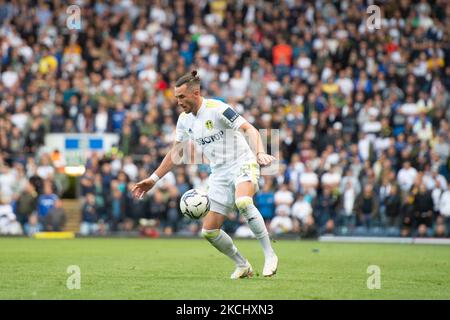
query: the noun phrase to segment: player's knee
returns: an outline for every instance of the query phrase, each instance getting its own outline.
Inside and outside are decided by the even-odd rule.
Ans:
[[[235,204],[240,213],[244,213],[247,212],[248,208],[252,206],[253,204],[253,200],[251,197],[247,196],[242,196],[244,197],[240,197],[235,200]]]
[[[219,229],[207,230],[209,229],[202,229],[201,232],[202,237],[203,237],[209,241],[210,241],[215,238],[219,235],[220,231]]]

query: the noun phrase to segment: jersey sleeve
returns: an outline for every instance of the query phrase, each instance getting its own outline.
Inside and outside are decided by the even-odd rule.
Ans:
[[[227,126],[235,130],[238,130],[241,125],[247,121],[233,109],[230,105],[223,103],[222,103],[218,109],[218,116],[221,121]]]
[[[177,142],[181,142],[185,141],[189,139],[189,137],[187,133],[185,128],[184,121],[185,114],[183,112],[179,117],[177,121],[176,128],[176,135],[175,139]]]

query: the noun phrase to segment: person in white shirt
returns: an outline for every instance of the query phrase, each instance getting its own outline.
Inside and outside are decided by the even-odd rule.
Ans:
[[[420,117],[413,126],[413,130],[414,134],[416,134],[421,141],[428,141],[432,139],[433,137],[433,130],[431,122],[427,121],[425,113],[421,113]]]
[[[311,194],[316,195],[316,191],[319,183],[319,179],[317,174],[313,171],[310,164],[307,164],[305,168],[305,172],[300,175],[300,184],[302,189],[305,194]]]
[[[104,104],[100,104],[97,112],[95,115],[95,123],[94,128],[95,126],[95,131],[99,133],[103,133],[107,131],[108,129],[108,113],[105,105]]]
[[[247,89],[248,81],[247,83],[246,79],[241,76],[241,72],[237,69],[234,73],[233,77],[231,78],[229,83],[231,96],[236,99],[239,100],[243,98]]]
[[[448,184],[448,189],[444,192],[441,195],[439,201],[439,212],[444,218],[446,224],[447,230],[447,234],[450,235],[450,181]]]
[[[339,217],[339,225],[344,227],[351,226],[351,227],[355,226],[356,222],[355,205],[356,199],[359,193],[354,184],[354,181],[350,179],[347,179],[342,192],[341,203],[341,209]]]
[[[339,73],[339,77],[336,81],[338,85],[340,90],[344,95],[348,97],[349,96],[353,93],[354,89],[354,84],[352,80],[351,76],[347,75],[345,70],[341,70]]]
[[[133,182],[134,181],[137,179],[138,175],[138,167],[133,163],[132,158],[131,156],[125,156],[123,162],[123,170]]]
[[[280,234],[287,233],[293,230],[293,223],[291,218],[289,217],[290,213],[290,207],[286,205],[282,205],[276,208],[276,215],[271,221],[270,226],[270,230],[275,234]]]
[[[403,192],[407,192],[410,190],[414,183],[417,176],[417,170],[411,166],[410,162],[406,160],[403,164],[403,168],[399,170],[397,177],[397,180],[400,187]]]
[[[308,216],[312,215],[313,213],[313,209],[310,203],[305,199],[303,194],[298,194],[297,197],[296,201],[293,206],[291,214],[293,218],[298,219],[299,222],[303,225],[307,222]]]
[[[447,181],[445,177],[443,175],[439,174],[437,170],[432,170],[430,171],[426,171],[423,177],[423,182],[427,188],[427,190],[433,190],[437,188],[445,190],[447,189]]]
[[[274,197],[275,205],[277,206],[282,205],[286,205],[291,206],[294,201],[294,196],[292,191],[290,191],[287,184],[282,184],[279,190],[275,192]]]
[[[345,192],[347,184],[350,180],[352,187],[353,187],[356,194],[359,194],[361,190],[361,185],[358,179],[351,168],[348,168],[345,175],[341,180],[340,185],[340,192],[343,193]]]
[[[338,187],[341,181],[341,175],[338,171],[338,167],[336,166],[332,166],[334,167],[331,167],[330,171],[323,174],[321,178],[321,182],[324,187],[328,187],[332,189],[334,189]]]
[[[239,217],[239,221],[240,225],[239,226],[236,230],[234,234],[234,237],[241,238],[255,238],[255,236],[249,227],[245,222],[245,218],[241,217]]]
[[[37,175],[43,179],[47,179],[49,177],[53,176],[55,172],[54,166],[51,165],[51,160],[49,154],[46,153],[41,156],[41,162],[37,169]]]
[[[17,221],[16,216],[13,211],[13,208],[11,204],[11,200],[3,196],[0,199],[0,235],[22,235],[23,231],[21,226],[19,222]]]
[[[171,170],[175,163],[179,163],[182,144],[191,140],[209,160],[211,171],[209,182],[208,196],[211,202],[210,210],[203,220],[202,235],[218,250],[229,257],[237,265],[230,279],[236,279],[253,276],[253,269],[249,262],[239,253],[230,236],[221,229],[227,214],[236,206],[240,214],[245,217],[251,230],[259,241],[263,249],[265,260],[263,271],[263,276],[271,276],[276,273],[278,265],[278,259],[271,245],[270,239],[263,218],[253,202],[253,196],[258,189],[259,171],[259,165],[268,166],[276,159],[272,156],[265,153],[260,133],[229,105],[217,100],[204,98],[200,93],[200,78],[196,70],[183,76],[176,82],[174,94],[179,106],[185,111],[180,114],[176,127],[176,136],[174,145],[165,157],[160,165],[150,177],[140,181],[132,189],[133,196],[140,199],[155,185],[158,180]],[[250,145],[247,142],[244,136],[248,136]],[[255,154],[252,149],[256,150]]]

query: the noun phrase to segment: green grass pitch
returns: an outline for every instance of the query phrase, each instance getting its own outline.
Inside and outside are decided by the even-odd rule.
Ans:
[[[234,266],[232,262],[213,248],[203,239],[82,239],[60,240],[41,240],[21,238],[1,238],[0,243],[0,299],[232,299],[249,299],[253,300],[278,299],[450,299],[450,251],[449,246],[373,244],[347,244],[281,240],[273,243],[281,261],[277,275],[272,278],[261,277],[263,256],[257,240],[236,240],[237,246],[250,261],[258,274],[249,279],[228,280]],[[70,290],[66,287],[67,280],[71,275],[66,272],[69,265],[76,265],[81,268],[80,289]],[[378,265],[381,271],[381,289],[367,289],[367,280],[371,275],[366,271],[369,265]]]

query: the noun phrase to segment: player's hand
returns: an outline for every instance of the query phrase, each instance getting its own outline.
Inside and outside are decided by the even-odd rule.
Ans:
[[[149,178],[142,180],[132,187],[131,192],[132,193],[134,198],[138,199],[142,199],[145,194],[155,185],[155,181],[152,179]]]
[[[262,166],[266,166],[270,165],[272,161],[276,160],[276,158],[270,155],[260,152],[262,153],[258,153],[257,160],[258,164]]]

